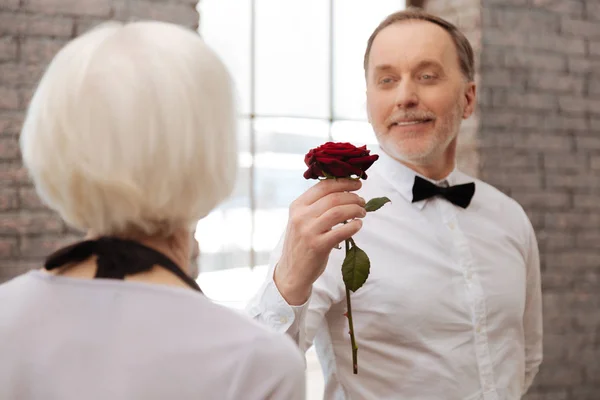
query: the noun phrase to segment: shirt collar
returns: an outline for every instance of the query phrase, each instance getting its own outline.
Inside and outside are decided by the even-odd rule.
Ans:
[[[430,179],[418,173],[389,156],[382,149],[378,152],[379,158],[375,164],[378,168],[378,171],[382,178],[384,179],[410,203],[421,211],[428,200],[423,200],[412,204],[412,189],[414,184],[415,176],[418,176],[428,181],[440,186],[455,185],[457,182],[458,171],[456,167],[446,178],[437,181]]]

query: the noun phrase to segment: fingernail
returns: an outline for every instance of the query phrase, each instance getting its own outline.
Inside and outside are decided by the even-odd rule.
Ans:
[[[366,205],[366,200],[364,198],[360,197],[360,201],[363,206]]]

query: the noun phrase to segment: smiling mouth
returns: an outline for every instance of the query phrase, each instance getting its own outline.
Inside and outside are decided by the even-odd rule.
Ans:
[[[397,126],[408,126],[422,124],[427,123],[433,121],[432,119],[426,119],[424,120],[402,121],[395,122],[390,125],[390,127]]]

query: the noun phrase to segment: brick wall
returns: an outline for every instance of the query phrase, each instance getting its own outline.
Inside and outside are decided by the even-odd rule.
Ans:
[[[479,130],[481,167],[481,177],[510,194],[525,207],[536,229],[542,258],[545,323],[544,362],[529,399],[600,400],[600,84],[600,0],[483,0],[483,29],[481,121]]]
[[[528,212],[538,234],[542,263],[545,328],[544,362],[527,400],[600,400],[600,0],[427,0],[424,7],[463,25],[479,27],[479,35],[472,33],[480,42],[479,110],[474,138],[478,161],[478,175],[518,200]],[[479,7],[481,20],[474,10]]]
[[[70,39],[100,22],[111,19],[124,20],[131,18],[164,20],[196,28],[199,20],[195,0],[10,0],[0,0],[0,283],[31,268],[39,267],[43,257],[61,244],[78,236],[77,232],[69,231],[60,219],[40,203],[22,165],[19,152],[18,138],[26,107],[36,84],[46,66],[56,52]]]

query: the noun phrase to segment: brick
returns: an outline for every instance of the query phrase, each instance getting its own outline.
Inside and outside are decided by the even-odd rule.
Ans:
[[[0,270],[0,281],[4,281],[10,279],[33,269],[40,268],[41,264],[40,260],[36,262],[29,261],[23,260],[11,260],[9,261],[3,261]]]
[[[96,18],[78,18],[75,22],[75,35],[78,36],[106,22],[105,20]]]
[[[21,207],[25,209],[32,210],[39,210],[47,208],[40,198],[37,194],[35,188],[31,187],[20,187],[19,190],[19,196]]]
[[[546,292],[549,291],[561,291],[572,292],[576,291],[580,292],[595,291],[600,283],[600,271],[597,267],[585,268],[570,268],[567,274],[562,270],[560,265],[559,268],[554,268],[554,270],[547,270],[542,273],[542,290]]]
[[[19,144],[18,137],[14,136],[10,136],[4,137],[0,136],[0,159],[5,160],[14,160],[20,158],[20,149]]]
[[[494,154],[487,154],[481,162],[484,167],[507,169],[537,169],[540,164],[540,159],[537,154],[530,152],[526,154],[516,152],[515,150],[511,149],[507,151],[504,149],[498,149]]]
[[[11,185],[16,185],[26,183],[29,181],[27,170],[21,165],[16,163],[0,163],[0,185],[4,186]]]
[[[534,208],[539,209],[562,209],[567,208],[570,204],[570,197],[567,193],[559,192],[551,192],[547,191],[541,192],[533,192],[522,190],[515,190],[510,194],[515,200],[525,208],[530,209]]]
[[[134,2],[116,2],[114,6],[115,18],[120,20],[128,18],[141,19],[150,19],[176,23],[194,29],[198,28],[199,16],[195,5],[188,3],[158,2],[154,2],[146,0],[138,0]]]
[[[528,149],[533,151],[537,149],[544,150],[569,150],[572,146],[572,140],[569,136],[563,135],[557,135],[541,133],[532,133],[528,134],[514,135],[514,147],[518,149]]]
[[[584,89],[586,86],[586,81],[584,77],[580,76],[574,76],[563,73],[540,71],[536,69],[527,78],[527,88],[537,89],[550,92],[580,94],[584,93]]]
[[[0,214],[0,235],[15,234],[19,234],[58,233],[62,231],[64,225],[61,219],[55,214],[47,212],[40,212],[36,213],[28,212],[19,212],[21,213],[7,214]]]
[[[556,110],[558,107],[557,101],[554,97],[536,93],[519,93],[512,91],[508,91],[506,94],[503,105],[500,101],[496,102],[497,99],[493,99],[494,105],[505,106],[509,106],[512,108],[517,108],[521,110]]]
[[[558,15],[539,11],[533,8],[526,9],[520,8],[495,8],[491,14],[492,24],[491,26],[503,29],[506,31],[516,31],[522,33],[528,33],[533,32],[535,33],[544,32],[557,34],[561,26],[561,22]]]
[[[21,240],[20,253],[30,258],[44,257],[65,246],[73,243],[80,239],[80,237],[68,235],[63,235],[59,236],[53,235],[51,236],[24,236]]]
[[[21,57],[22,61],[28,64],[48,64],[60,49],[65,45],[67,41],[63,40],[44,38],[28,37],[23,40],[21,47]]]
[[[0,10],[9,10],[11,11],[18,10],[20,5],[20,0],[0,0]]]
[[[559,106],[562,111],[568,112],[576,114],[595,113],[600,113],[600,100],[594,100],[589,98],[567,95],[558,97],[558,102]]]
[[[14,188],[0,188],[0,211],[7,211],[16,209],[19,205],[19,199],[17,190]]]
[[[556,231],[558,232],[552,231],[548,232],[542,231],[537,235],[538,242],[540,247],[544,247],[546,252],[554,253],[558,251],[563,251],[571,249],[575,246],[575,237],[571,234],[566,232]],[[560,195],[566,196],[566,194],[560,192]],[[524,203],[520,203],[524,206],[522,207],[527,207]],[[542,195],[540,192],[536,195]],[[557,194],[553,194],[552,197],[553,197]],[[539,199],[543,201],[543,199]]]
[[[600,97],[600,78],[599,76],[589,77],[588,89],[588,93],[593,97]]]
[[[600,150],[600,137],[596,136],[579,136],[574,140],[576,140],[576,144],[577,148],[584,151],[587,150]]]
[[[514,111],[496,110],[492,112],[486,112],[480,121],[482,128],[500,128],[513,130],[516,129],[522,130],[551,131],[578,131],[587,132],[589,128],[587,120],[584,116],[578,116],[558,115],[550,113],[539,114],[529,113],[519,113]]]
[[[0,237],[0,260],[4,260],[12,258],[18,254],[18,242],[16,237]]]
[[[600,156],[592,156],[592,157],[590,161],[590,165],[591,169],[598,170],[600,170]]]
[[[500,29],[490,29],[485,30],[483,36],[483,45],[495,45],[529,49],[553,51],[560,49],[563,54],[584,55],[586,46],[584,38],[572,37],[565,37],[555,34],[533,32],[526,34],[516,31],[507,31]]]
[[[590,119],[590,127],[591,131],[600,132],[600,118],[594,118],[593,115]]]
[[[23,121],[24,116],[23,112],[8,111],[8,112],[0,110],[0,134],[6,135],[11,134],[15,134],[20,131]]]
[[[600,41],[589,41],[588,44],[588,54],[593,57],[597,57],[600,58]]]
[[[17,13],[11,12],[0,12],[0,35],[44,36],[63,37],[70,38],[73,32],[73,18],[57,16],[48,16],[36,14]]]
[[[545,225],[547,228],[568,229],[568,228],[577,227],[581,229],[590,229],[600,227],[600,213],[596,214],[584,213],[576,211],[571,212],[554,212],[545,216]],[[596,258],[595,262],[597,262]]]
[[[17,59],[18,51],[18,46],[17,41],[15,38],[8,36],[0,37],[0,62],[8,61],[12,61]]]
[[[579,0],[563,0],[559,1],[551,0],[533,0],[533,6],[538,7],[546,11],[551,11],[560,15],[569,15],[577,17],[584,15],[584,8],[583,3]]]
[[[579,37],[592,38],[600,38],[600,24],[594,22],[590,22],[566,17],[561,20],[561,30],[563,33]]]
[[[0,87],[0,110],[18,110],[20,105],[19,93],[17,90],[3,87]]]
[[[551,54],[516,48],[511,48],[510,51],[504,51],[503,65],[510,68],[533,68],[537,70],[566,71],[567,67],[567,60],[565,56],[557,54]]]
[[[543,157],[543,164],[545,169],[549,170],[550,174],[555,174],[561,171],[577,171],[586,170],[588,163],[588,156],[584,153],[559,153],[561,154],[546,153]]]
[[[110,0],[29,0],[25,2],[24,9],[29,12],[51,15],[56,15],[60,14],[77,16],[81,15],[86,16],[110,17],[112,1]]]
[[[491,48],[485,50],[487,51],[482,52],[480,59],[480,65],[484,67],[500,68],[505,66],[504,61],[506,52],[500,49]]]
[[[577,233],[576,244],[578,248],[590,248],[588,249],[598,248],[600,245],[600,232],[596,231],[592,231],[588,232]],[[598,261],[598,266],[600,266],[600,257]],[[599,325],[600,327],[600,322]]]
[[[483,180],[495,186],[509,187],[512,189],[525,188],[536,189],[541,189],[542,185],[542,177],[540,173],[532,172],[511,172],[499,170],[497,171],[493,171],[487,170],[482,173]]]
[[[596,71],[600,70],[600,61],[591,59],[574,57],[570,57],[568,60],[568,69],[569,73],[580,74],[585,74]]]
[[[573,189],[577,188],[586,189],[600,189],[600,180],[597,175],[593,174],[564,175],[560,174],[549,174],[546,178],[546,183],[549,188],[569,188]]]
[[[44,70],[44,66],[38,65],[25,65],[14,63],[2,63],[0,66],[0,85],[8,87],[32,87],[37,84],[37,83],[42,76]]]
[[[600,210],[600,202],[598,199],[598,195],[582,194],[575,194],[573,199],[574,203],[574,209],[593,209]]]
[[[600,3],[592,1],[593,0],[589,0],[585,2],[585,11],[584,15],[586,16],[588,20],[591,20],[600,21]]]
[[[489,68],[482,72],[482,82],[486,88],[505,88],[513,90],[517,90],[525,88],[527,78],[525,74],[505,69],[493,69]]]

